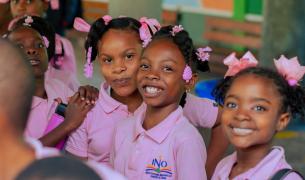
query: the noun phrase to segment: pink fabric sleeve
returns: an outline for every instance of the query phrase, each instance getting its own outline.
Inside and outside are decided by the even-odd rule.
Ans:
[[[183,109],[184,115],[194,126],[206,128],[212,128],[215,124],[218,113],[218,108],[212,100],[195,96],[193,94],[187,93],[186,102],[186,103]]]
[[[302,180],[302,178],[296,173],[291,173],[287,175],[284,179],[285,180]]]
[[[71,133],[66,143],[66,145],[65,150],[72,154],[76,156],[83,157],[88,157],[88,145],[89,141],[88,139],[87,124],[87,120],[89,116],[90,112],[89,112],[87,116],[87,117],[83,123],[78,129]]]
[[[176,159],[177,167],[177,179],[186,179],[199,180],[203,180],[207,179],[205,168],[206,158],[206,151],[203,144],[203,140],[198,138],[188,138],[180,144],[179,144],[177,152],[177,161]]]

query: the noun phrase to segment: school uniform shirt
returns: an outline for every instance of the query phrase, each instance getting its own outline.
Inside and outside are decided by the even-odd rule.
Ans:
[[[74,93],[64,84],[60,81],[55,79],[45,79],[45,88],[48,98],[46,99],[41,98],[33,95],[31,110],[26,127],[24,135],[26,136],[24,137],[30,137],[35,139],[39,139],[43,136],[49,121],[51,117],[55,112],[56,108],[58,104],[54,99],[59,98],[64,102],[62,103],[67,103],[67,98],[72,96]]]
[[[249,180],[268,179],[272,177],[276,172],[282,169],[289,168],[291,169],[291,166],[286,162],[283,148],[278,146],[274,146],[270,152],[254,167],[243,173],[233,178],[233,180]],[[226,157],[218,163],[217,167],[216,168],[212,177],[212,180],[228,180],[232,168],[236,162],[237,160],[237,154],[235,151],[234,153]],[[301,180],[300,176],[299,176],[295,173],[291,173],[287,176],[286,176],[285,180]]]
[[[114,145],[111,157],[114,169],[118,171],[129,179],[137,179],[141,180],[152,179],[182,179],[203,180],[207,178],[205,170],[206,154],[206,150],[204,142],[201,136],[197,130],[183,115],[183,111],[181,107],[179,107],[161,122],[151,129],[145,130],[142,126],[146,110],[133,117],[121,122],[116,128],[114,138]]]
[[[218,113],[218,108],[215,102],[209,99],[205,98],[201,98],[189,93],[187,93],[186,100],[186,102],[183,108],[183,112],[185,117],[196,127],[211,128],[213,127],[216,121]]]
[[[88,113],[86,118],[80,127],[75,131],[71,133],[66,144],[65,149],[69,152],[77,156],[82,157],[86,157],[90,160],[92,160],[103,163],[107,165],[111,165],[109,163],[110,151],[112,147],[112,142],[114,133],[114,129],[118,122],[124,120],[130,116],[138,113],[142,107],[141,105],[134,113],[129,113],[127,105],[121,103],[112,98],[109,94],[110,87],[104,82],[101,86],[100,91],[99,98],[96,103],[95,107]]]
[[[50,81],[52,81],[52,79],[55,79],[61,81],[63,83],[73,91],[76,92],[78,89],[80,85],[78,80],[71,72],[62,70],[63,69],[56,69],[49,63],[48,69],[45,74],[45,78]]]

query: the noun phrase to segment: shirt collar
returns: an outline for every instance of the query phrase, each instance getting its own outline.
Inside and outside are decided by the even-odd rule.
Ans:
[[[120,106],[124,106],[127,112],[127,106],[117,101],[110,96],[110,87],[105,81],[101,86],[100,88],[99,99],[98,101],[100,105],[106,113],[110,113],[117,109]]]
[[[266,179],[266,177],[271,177],[275,170],[283,160],[285,161],[284,153],[284,149],[283,148],[278,146],[274,146],[271,150],[256,166],[241,174],[235,177],[234,179]],[[233,166],[236,163],[237,159],[237,155],[235,151],[233,154],[228,157],[228,161],[226,161],[224,166],[219,170],[217,174],[220,176],[220,179],[226,179],[228,178]]]
[[[137,115],[135,120],[136,120],[134,131],[134,140],[136,140],[137,139],[139,135],[144,133],[155,141],[160,144],[161,143],[164,141],[174,127],[174,126],[177,122],[179,120],[183,117],[183,112],[181,107],[179,106],[177,109],[167,116],[164,120],[154,127],[153,128],[146,131],[143,127],[143,123],[146,111],[146,108],[140,113]]]

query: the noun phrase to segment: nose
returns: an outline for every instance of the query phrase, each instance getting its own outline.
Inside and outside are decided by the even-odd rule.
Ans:
[[[121,61],[118,61],[114,63],[113,72],[117,74],[119,74],[127,70],[127,68],[124,62],[120,60]]]
[[[27,55],[36,55],[37,54],[37,50],[33,48],[28,48],[26,51]]]
[[[151,70],[148,72],[147,73],[145,77],[146,79],[153,80],[159,80],[160,78],[159,74],[155,71]]]
[[[250,120],[250,116],[248,110],[243,108],[239,108],[236,113],[235,118],[236,120],[241,121],[245,121]]]

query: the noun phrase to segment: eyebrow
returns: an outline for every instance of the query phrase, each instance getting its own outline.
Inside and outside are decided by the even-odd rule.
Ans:
[[[258,102],[256,101],[261,101],[265,102],[269,104],[272,104],[270,101],[264,98],[255,97],[250,99],[252,100],[250,101]],[[239,98],[239,97],[233,94],[231,96],[231,94],[225,97],[226,98],[233,98],[238,100]]]
[[[170,58],[165,58],[167,59],[162,59],[162,63],[165,62],[171,62],[177,64],[177,62]],[[145,56],[142,56],[141,59],[145,59],[151,61],[153,61]]]

